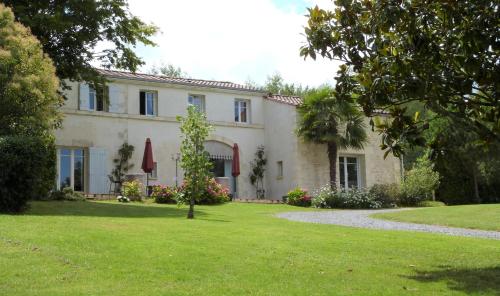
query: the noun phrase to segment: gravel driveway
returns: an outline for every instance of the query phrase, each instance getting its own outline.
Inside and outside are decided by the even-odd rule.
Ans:
[[[441,226],[391,221],[368,217],[372,214],[394,212],[412,209],[388,209],[386,210],[341,210],[329,211],[307,212],[289,212],[277,214],[278,217],[290,220],[304,222],[327,224],[331,224],[354,227],[363,228],[391,230],[397,230],[414,231],[436,233],[457,236],[476,237],[494,239],[500,240],[500,232],[494,231],[479,230]]]

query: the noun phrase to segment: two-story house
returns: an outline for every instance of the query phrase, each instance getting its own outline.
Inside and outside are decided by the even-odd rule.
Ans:
[[[182,181],[182,171],[176,167],[176,158],[180,151],[181,136],[176,116],[185,116],[190,104],[206,114],[208,120],[215,128],[205,145],[214,164],[214,175],[228,178],[234,192],[231,170],[232,148],[235,143],[239,146],[241,175],[236,179],[237,196],[241,198],[255,198],[255,190],[249,181],[250,164],[258,147],[263,144],[268,161],[265,177],[266,198],[279,199],[294,187],[299,186],[312,190],[328,183],[328,161],[325,146],[303,142],[295,133],[297,115],[296,106],[302,101],[297,97],[270,95],[254,88],[229,82],[179,78],[105,70],[98,70],[111,81],[104,89],[96,90],[83,83],[70,83],[71,89],[66,92],[67,101],[61,109],[65,116],[62,128],[56,131],[58,167],[57,187],[68,187],[87,193],[109,193],[109,176],[114,166],[113,159],[117,157],[117,152],[124,141],[136,147],[130,162],[136,166],[128,173],[140,175],[145,138],[151,138],[156,169],[149,176],[152,184],[172,185]],[[400,182],[400,160],[393,157],[383,158],[383,153],[378,146],[380,140],[377,134],[369,131],[369,142],[363,151],[339,151],[339,185],[350,187],[367,187],[377,183]]]

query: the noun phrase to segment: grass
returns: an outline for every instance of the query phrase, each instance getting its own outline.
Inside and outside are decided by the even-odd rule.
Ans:
[[[439,225],[466,228],[500,231],[500,204],[484,204],[482,205],[474,205],[454,206],[427,208],[417,209],[405,211],[390,213],[379,214],[373,215],[373,217],[397,221]]]
[[[0,290],[2,295],[339,295],[496,295],[500,292],[500,241],[446,236],[436,234],[371,230],[295,222],[274,217],[274,213],[302,209],[284,205],[236,204],[196,207],[196,220],[185,220],[186,209],[168,205],[140,204],[119,204],[112,202],[34,202],[30,211],[24,215],[0,215]]]

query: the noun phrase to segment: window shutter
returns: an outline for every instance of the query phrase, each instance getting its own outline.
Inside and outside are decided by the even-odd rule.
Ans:
[[[89,109],[89,87],[88,85],[84,83],[80,83],[79,88],[79,109],[88,111]]]
[[[107,175],[109,174],[108,167],[108,154],[106,149],[102,148],[90,147],[89,150],[89,193],[94,194],[103,194],[108,193],[109,187],[109,179]]]
[[[114,113],[122,113],[120,106],[124,101],[124,95],[122,90],[120,86],[115,84],[109,84],[109,112]]]
[[[141,115],[145,115],[146,114],[145,105],[145,92],[142,92],[141,90],[140,95],[140,113]]]

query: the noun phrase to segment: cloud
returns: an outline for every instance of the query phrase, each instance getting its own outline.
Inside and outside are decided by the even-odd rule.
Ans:
[[[314,86],[327,82],[332,83],[338,64],[320,59],[313,61],[309,59],[305,61],[299,55],[299,48],[306,41],[303,35],[303,27],[306,23],[305,6],[313,6],[317,1],[309,0],[299,1],[287,6],[275,4],[272,0],[218,0],[206,1],[198,0],[166,1],[144,0],[129,0],[130,9],[133,14],[139,16],[146,22],[152,22],[160,28],[161,32],[154,38],[159,47],[153,48],[138,47],[138,51],[148,64],[142,70],[146,70],[153,65],[163,62],[170,63],[180,67],[194,78],[225,80],[243,83],[249,79],[262,84],[268,75],[278,72],[288,81]],[[320,0],[320,6],[325,8],[325,0]]]

